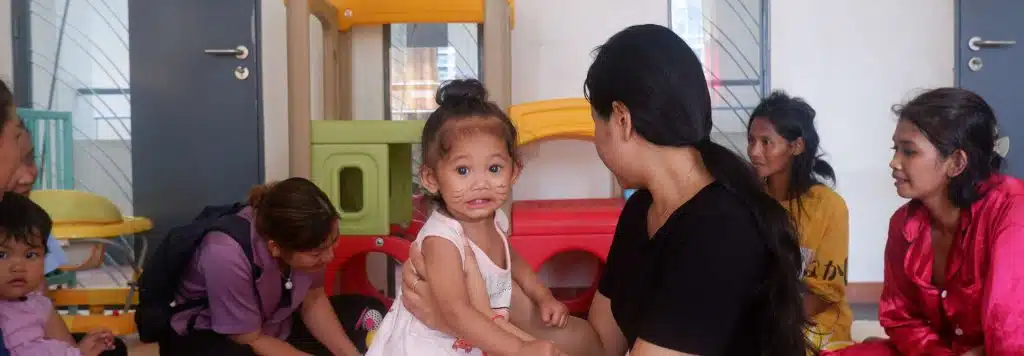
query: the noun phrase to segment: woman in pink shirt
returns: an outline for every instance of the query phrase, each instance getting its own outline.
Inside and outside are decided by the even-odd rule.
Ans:
[[[999,174],[1004,159],[998,154],[996,121],[992,108],[979,96],[963,89],[941,88],[927,92],[894,110],[900,117],[893,138],[895,152],[890,165],[898,194],[911,200],[892,216],[885,254],[885,274],[879,317],[890,339],[863,343],[834,353],[842,355],[1018,355],[1024,352],[1024,239],[1024,181]]]
[[[178,336],[160,342],[161,355],[287,355],[326,354],[355,356],[360,354],[340,322],[344,301],[338,297],[328,297],[323,290],[323,267],[334,257],[332,248],[338,237],[338,214],[326,195],[310,181],[302,178],[291,178],[279,182],[254,188],[250,194],[249,205],[236,214],[251,223],[251,241],[253,262],[261,272],[254,285],[251,265],[240,244],[223,232],[213,231],[206,235],[185,271],[177,295],[178,304],[206,296],[209,308],[187,309],[174,315],[170,321]],[[352,331],[355,325],[346,325]]]

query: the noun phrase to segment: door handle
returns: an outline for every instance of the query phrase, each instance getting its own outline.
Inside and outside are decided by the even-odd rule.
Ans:
[[[975,36],[970,38],[968,42],[968,47],[974,51],[978,51],[983,48],[990,47],[1006,47],[1011,46],[1016,44],[1016,40],[983,40],[980,36]]]
[[[249,53],[249,49],[244,45],[240,45],[236,47],[229,49],[205,49],[204,52],[206,54],[218,56],[233,56],[239,59],[244,59],[248,57]]]

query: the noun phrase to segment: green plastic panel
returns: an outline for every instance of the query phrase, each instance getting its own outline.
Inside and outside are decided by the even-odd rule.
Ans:
[[[389,221],[390,201],[387,193],[390,182],[388,144],[329,144],[329,145],[312,145],[312,181],[327,193],[331,201],[341,214],[340,233],[344,235],[386,235],[389,231]]]
[[[315,146],[321,144],[419,144],[425,120],[410,120],[402,121],[380,120],[312,120],[311,125],[311,144]]]
[[[412,144],[390,144],[389,147],[389,161],[390,183],[389,191],[390,209],[390,217],[389,221],[393,224],[397,224],[401,225],[408,224],[412,218],[413,173],[412,170]]]
[[[39,169],[39,176],[35,184],[35,189],[75,189],[74,170],[72,124],[72,114],[68,112],[49,111],[20,108],[16,110],[28,131],[32,133],[33,143],[35,149],[37,165]]]

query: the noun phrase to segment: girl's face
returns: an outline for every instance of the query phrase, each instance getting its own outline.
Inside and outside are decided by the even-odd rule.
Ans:
[[[936,197],[945,197],[949,180],[959,174],[965,166],[960,158],[963,152],[957,151],[947,157],[943,157],[938,150],[919,129],[912,122],[900,119],[893,136],[894,154],[890,164],[897,192],[902,198],[925,200]]]
[[[803,152],[803,140],[799,138],[792,143],[777,133],[774,125],[766,118],[757,117],[752,120],[748,132],[748,143],[747,152],[753,166],[760,177],[765,178],[778,174],[787,174],[795,156]]]
[[[456,219],[464,221],[474,221],[492,218],[495,211],[501,207],[508,199],[513,185],[519,173],[516,165],[509,153],[504,139],[490,133],[481,132],[473,134],[464,134],[454,141],[445,156],[439,159],[434,168],[421,170],[421,180],[426,188],[433,193],[439,193],[444,201],[446,210]]]
[[[22,153],[21,142],[25,137],[24,131],[21,127],[20,121],[13,106],[8,109],[7,115],[12,118],[4,123],[0,133],[0,181],[1,187],[8,188],[12,187],[15,174],[22,163]]]
[[[39,288],[39,284],[44,274],[45,241],[41,239],[38,247],[29,246],[24,243],[15,241],[7,238],[7,241],[0,245],[0,298],[7,300],[18,299]]]

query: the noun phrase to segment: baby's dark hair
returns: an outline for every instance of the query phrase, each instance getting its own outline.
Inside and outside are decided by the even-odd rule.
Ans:
[[[504,140],[509,154],[514,162],[519,162],[517,150],[517,131],[510,118],[496,103],[489,101],[487,91],[478,79],[461,79],[446,82],[438,90],[435,96],[435,100],[439,106],[427,119],[421,137],[422,161],[423,166],[433,169],[439,161],[445,157],[456,139],[466,134],[485,133],[492,134]]]
[[[0,205],[0,244],[6,244],[12,241],[24,244],[33,248],[46,248],[46,241],[49,237],[52,227],[52,220],[43,208],[32,201],[26,196],[9,191],[4,193]]]

